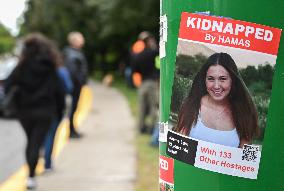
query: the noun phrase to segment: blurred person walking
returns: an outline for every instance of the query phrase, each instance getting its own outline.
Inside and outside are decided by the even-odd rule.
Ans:
[[[58,95],[61,95],[62,87],[60,87],[60,81],[56,72],[57,65],[60,61],[60,57],[59,52],[56,47],[51,41],[41,34],[37,33],[33,33],[26,36],[24,40],[24,45],[19,59],[19,63],[9,78],[5,86],[5,92],[14,87],[17,87],[17,91],[15,97],[15,103],[17,110],[17,116],[22,126],[27,137],[26,155],[29,171],[29,176],[27,180],[27,189],[35,189],[37,185],[35,179],[35,169],[38,161],[40,148],[55,116],[57,109],[57,103]]]
[[[142,83],[138,90],[138,98],[139,104],[138,113],[139,111],[138,127],[141,133],[147,133],[145,132],[151,133],[157,121],[158,100],[159,82],[159,70],[155,66],[155,60],[158,55],[158,47],[155,39],[153,35],[146,31],[142,31],[137,38],[143,40],[145,44],[145,48],[133,58],[133,62],[134,72],[140,73],[142,78]],[[149,121],[148,123],[145,121]]]
[[[74,115],[76,111],[78,104],[82,88],[87,82],[88,68],[87,61],[84,55],[81,50],[81,49],[84,45],[85,41],[83,35],[79,32],[71,32],[68,35],[67,41],[68,39],[69,46],[67,47],[63,50],[65,67],[66,66],[70,73],[73,84],[72,101],[71,111],[70,116],[70,138],[80,138],[81,134],[77,132],[75,128],[74,121]]]
[[[44,146],[44,154],[45,168],[45,172],[48,172],[53,170],[52,157],[53,147],[54,145],[54,141],[57,129],[64,116],[64,113],[66,109],[66,102],[65,100],[67,95],[71,95],[73,88],[73,84],[71,80],[69,72],[62,62],[60,62],[60,64],[57,68],[57,73],[62,85],[63,90],[60,95],[56,96],[58,97],[57,102],[57,110],[56,115],[48,132],[45,139]]]

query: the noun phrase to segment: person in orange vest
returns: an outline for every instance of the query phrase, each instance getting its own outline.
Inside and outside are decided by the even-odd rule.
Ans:
[[[136,77],[137,83],[139,80],[137,76],[142,75],[140,79],[141,84],[138,83],[138,96],[139,106],[138,111],[139,115],[138,124],[138,128],[141,133],[151,133],[157,121],[158,99],[159,83],[159,70],[155,66],[155,60],[158,54],[158,47],[155,39],[153,35],[146,31],[144,31],[139,34],[138,39],[142,40],[145,45],[144,49],[140,52],[136,54],[133,60],[133,70],[134,74],[133,77],[135,77],[135,73],[138,73]],[[146,124],[146,118],[148,118],[149,123]]]
[[[143,40],[138,37],[136,41],[134,42],[129,51],[129,59],[125,68],[124,73],[126,81],[128,86],[132,88],[138,88],[141,84],[142,80],[141,78],[141,74],[133,71],[133,61],[138,54],[142,52],[145,48],[145,44]]]

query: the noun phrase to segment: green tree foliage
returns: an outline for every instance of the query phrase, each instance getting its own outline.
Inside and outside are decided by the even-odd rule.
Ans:
[[[258,74],[257,70],[255,66],[248,66],[244,69],[240,70],[241,75],[246,85],[249,86],[255,81],[258,79]]]
[[[172,91],[171,108],[171,121],[175,123],[177,122],[178,113],[182,104],[183,100],[187,97],[190,91],[194,77],[200,69],[200,68],[206,61],[207,57],[201,54],[199,54],[194,56],[182,55],[178,55],[176,59],[176,68]]]
[[[264,135],[266,124],[266,119],[269,105],[272,86],[272,83],[274,71],[274,67],[269,63],[265,63],[257,67],[251,66],[246,67],[248,68],[242,69],[240,71],[241,75],[250,92],[252,96],[258,112],[258,122],[260,130],[260,135],[257,140],[262,140]]]
[[[0,23],[0,55],[6,53],[11,52],[13,49],[15,44],[15,40],[14,38],[6,28]]]
[[[240,73],[245,83],[253,95],[258,95],[262,94],[262,96],[267,97],[265,98],[270,97],[271,90],[272,88],[272,84],[274,69],[269,63],[265,63],[261,65],[260,64],[257,68],[254,66],[248,66],[245,68],[240,70]]]
[[[192,81],[190,78],[186,78],[178,76],[175,76],[174,78],[174,82],[172,90],[173,93],[171,94],[173,95],[171,99],[171,121],[175,123],[177,122],[177,119],[178,115],[177,115],[184,100],[188,95],[192,85]]]
[[[178,55],[176,59],[176,74],[180,75],[186,78],[193,78],[193,74],[194,76],[199,70],[203,63],[204,64],[206,61],[206,56],[202,55],[203,54],[199,54],[194,56],[182,55]]]
[[[131,44],[137,37],[138,33],[144,30],[148,30],[158,34],[159,1],[147,0],[130,1],[128,0],[112,0],[114,1],[101,0],[29,0],[27,12],[24,15],[24,22],[21,27],[21,34],[25,34],[34,31],[39,31],[56,40],[61,48],[66,44],[66,35],[71,31],[76,30],[82,32],[86,38],[86,42],[85,51],[90,63],[100,62],[101,66],[95,66],[107,70],[117,68],[119,62],[127,57],[128,51]],[[90,67],[92,70],[93,66],[91,63]]]
[[[258,66],[258,72],[259,78],[265,82],[266,84],[265,88],[271,90],[272,88],[272,83],[274,71],[274,68],[268,63],[266,63],[263,65]]]

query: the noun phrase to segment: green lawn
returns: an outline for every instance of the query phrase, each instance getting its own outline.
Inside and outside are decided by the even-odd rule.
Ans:
[[[150,135],[142,135],[137,132],[136,137],[137,137],[136,141],[137,155],[137,179],[135,183],[135,191],[158,191],[158,184],[159,176],[158,174],[159,152],[158,148],[154,148],[149,145],[150,141]],[[127,87],[125,81],[120,77],[116,76],[114,80],[113,86],[123,93],[123,94],[127,99],[133,115],[137,121],[137,93],[136,89],[132,89]]]

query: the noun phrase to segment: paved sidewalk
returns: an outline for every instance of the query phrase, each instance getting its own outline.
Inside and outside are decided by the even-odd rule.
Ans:
[[[90,85],[93,90],[93,107],[87,118],[83,122],[79,130],[85,136],[79,140],[70,140],[58,157],[55,162],[55,171],[48,174],[44,174],[37,177],[39,191],[99,191],[134,191],[134,182],[136,178],[136,159],[135,144],[134,140],[135,136],[135,125],[127,101],[118,91],[113,88],[106,87],[96,82],[91,82]]]

